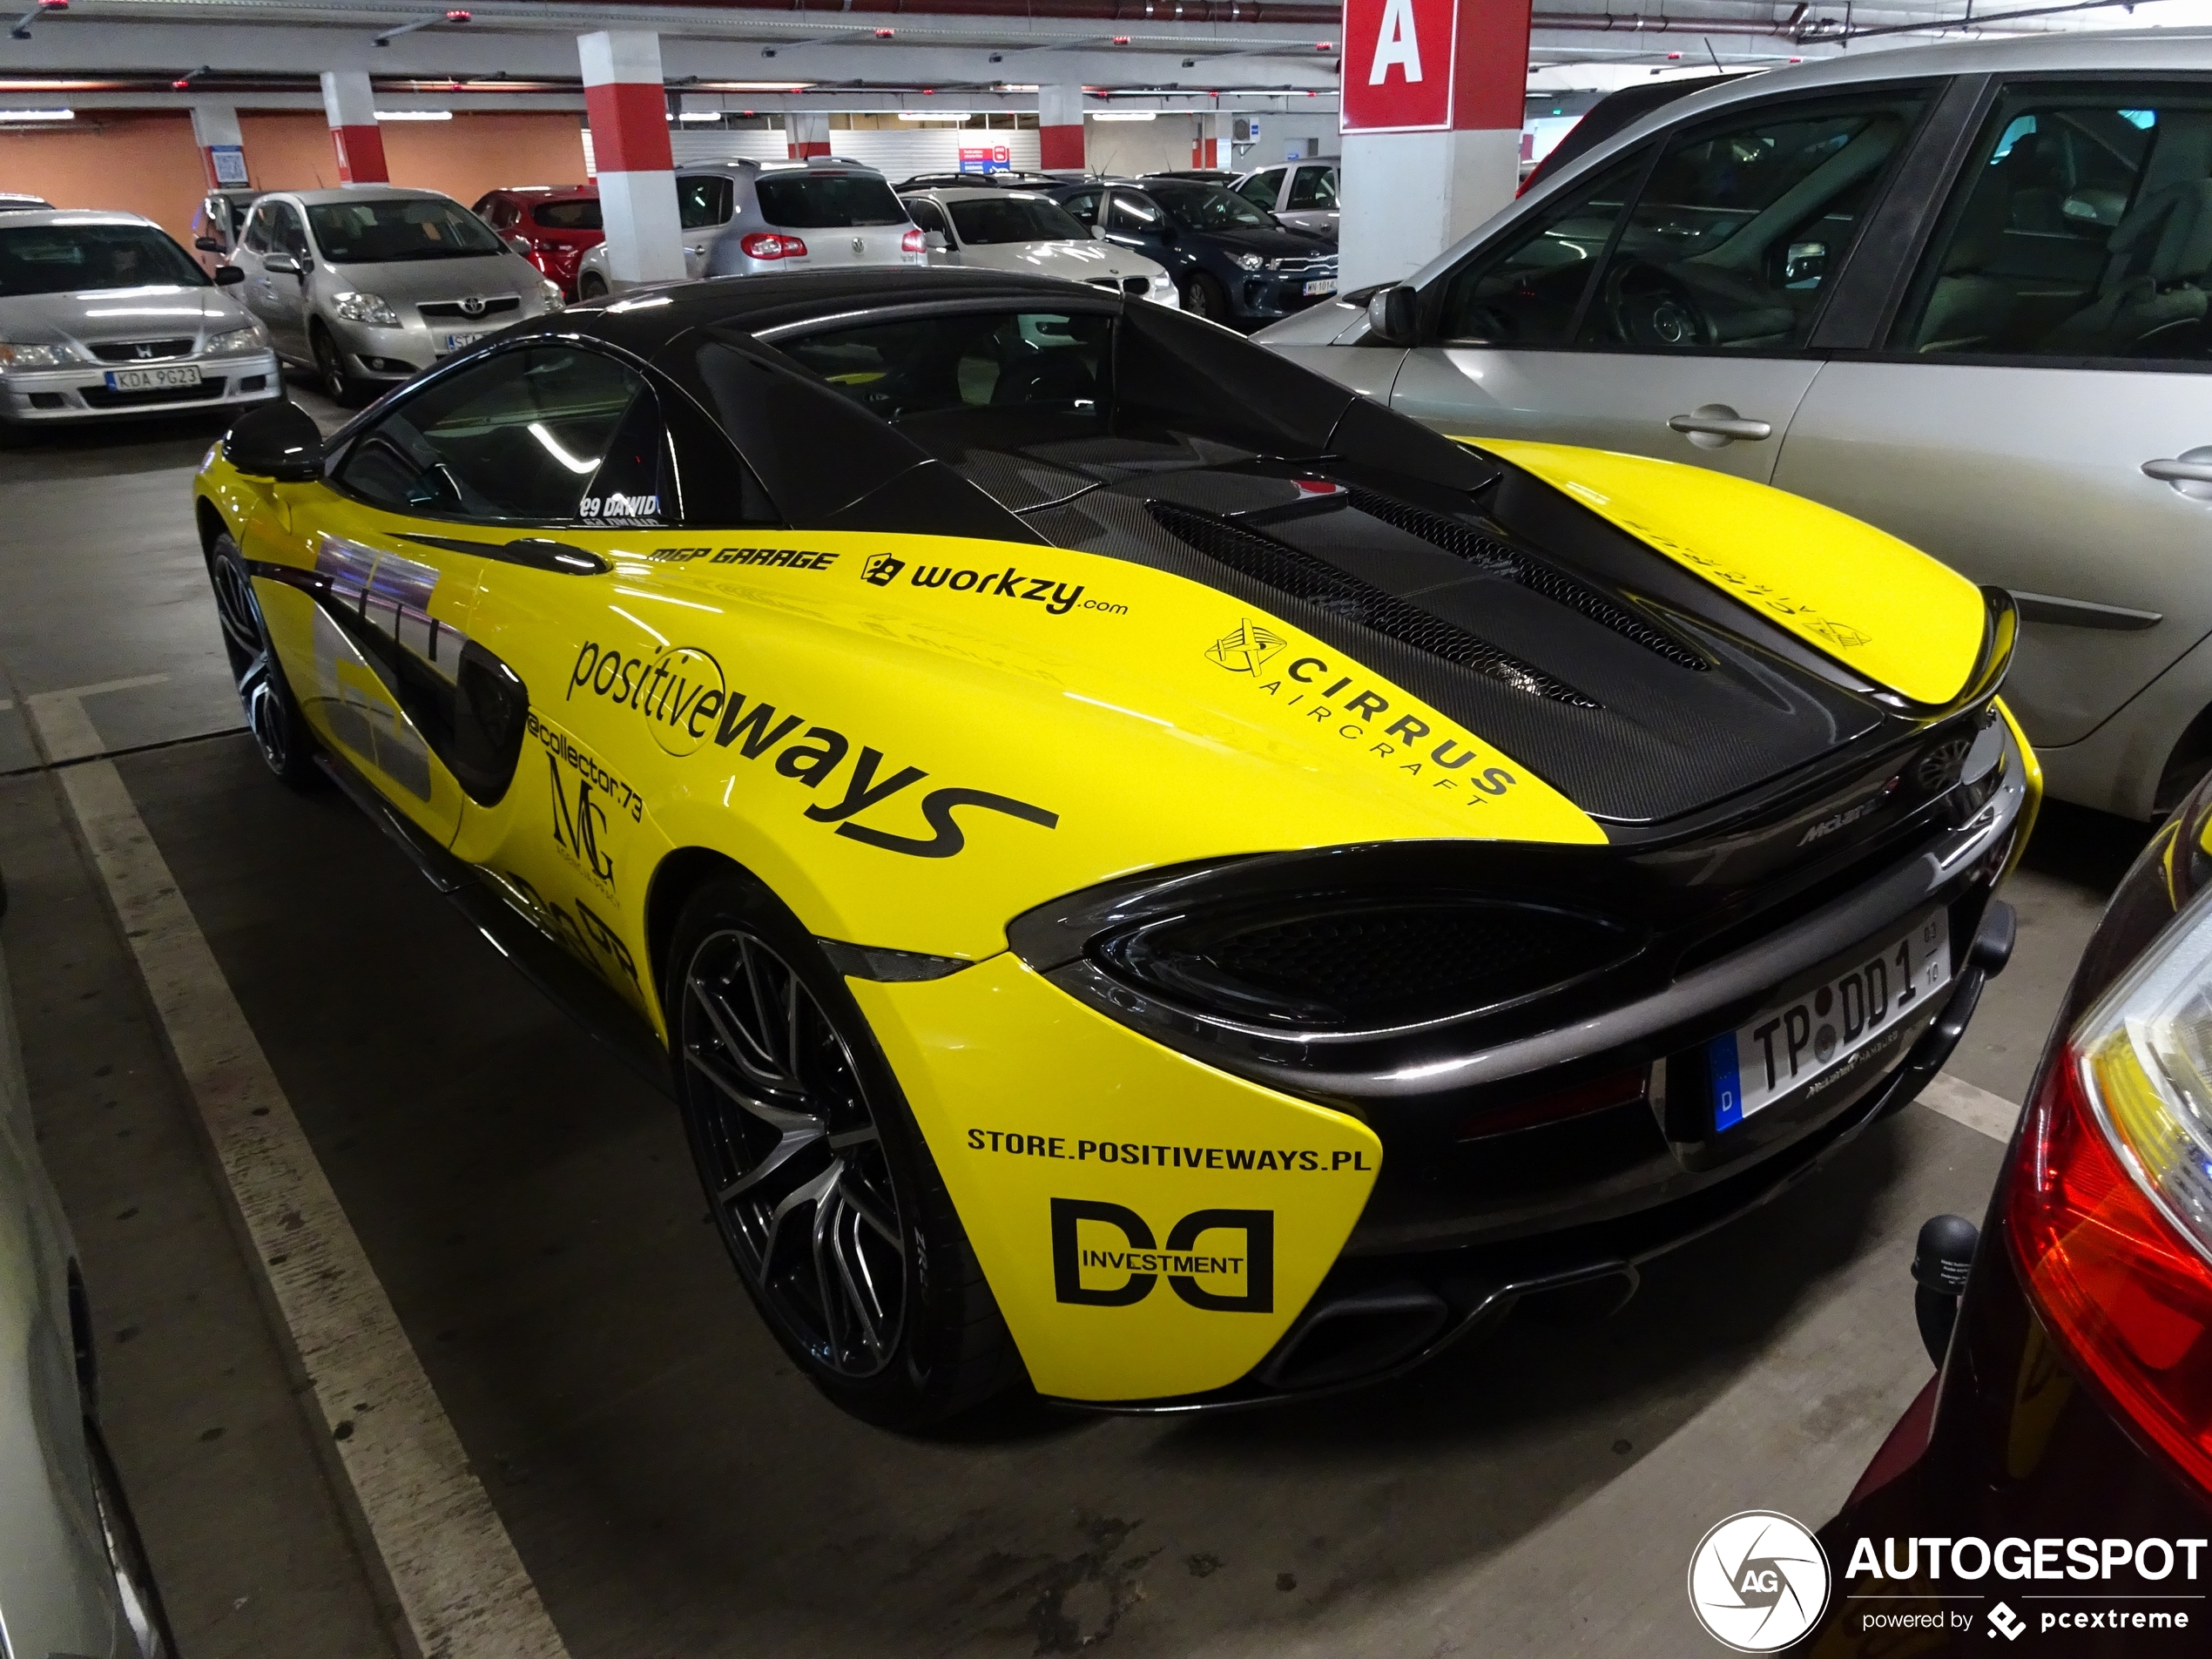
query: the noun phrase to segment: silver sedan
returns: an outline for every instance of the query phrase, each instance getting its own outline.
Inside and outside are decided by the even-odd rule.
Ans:
[[[257,404],[283,393],[268,332],[153,222],[125,212],[10,212],[0,222],[0,426],[10,428]]]

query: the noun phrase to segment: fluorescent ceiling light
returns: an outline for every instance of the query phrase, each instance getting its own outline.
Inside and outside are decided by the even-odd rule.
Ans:
[[[719,120],[721,115],[721,111],[687,111],[681,113],[678,119],[684,122],[705,122]]]
[[[0,110],[0,122],[10,123],[69,121],[76,118],[76,111],[71,109],[50,109]]]
[[[961,121],[969,118],[971,111],[898,111],[898,119],[908,121],[938,121],[941,120]]]
[[[1088,112],[1091,119],[1101,121],[1150,122],[1156,118],[1157,111],[1145,110],[1142,111],[1099,111]]]
[[[379,122],[446,121],[453,118],[453,111],[443,110],[381,111],[374,111],[374,119]]]
[[[570,472],[581,475],[590,475],[597,470],[601,463],[601,458],[584,459],[575,455],[567,450],[542,422],[530,422],[526,429],[556,462]]]

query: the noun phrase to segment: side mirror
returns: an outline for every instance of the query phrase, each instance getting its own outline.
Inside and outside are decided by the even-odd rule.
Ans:
[[[266,273],[286,273],[299,274],[301,270],[300,261],[290,253],[272,252],[263,258],[263,269]]]
[[[1366,319],[1370,332],[1384,345],[1406,347],[1418,343],[1418,290],[1402,284],[1382,290],[1369,299]]]
[[[212,279],[219,287],[234,286],[244,282],[246,273],[242,268],[233,265],[226,264],[216,266],[212,273]]]
[[[223,243],[215,238],[206,236],[200,236],[194,239],[194,247],[199,251],[221,253],[226,251]]]
[[[1105,240],[1105,231],[1102,225],[1095,223],[1089,226],[1089,233],[1092,240]]]
[[[532,246],[528,239],[518,234],[509,234],[502,239],[509,250],[526,258],[533,252]]]
[[[287,400],[263,407],[243,416],[231,427],[221,440],[225,455],[242,474],[282,482],[309,482],[320,477],[324,443],[320,428],[300,407]]]
[[[945,232],[932,230],[925,232],[923,239],[925,249],[931,251],[944,251],[949,248],[950,244]]]

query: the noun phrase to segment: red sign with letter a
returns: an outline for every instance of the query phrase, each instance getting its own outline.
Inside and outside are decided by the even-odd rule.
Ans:
[[[1345,0],[1341,98],[1343,131],[1414,131],[1449,129],[1453,125],[1453,89],[1459,0]]]

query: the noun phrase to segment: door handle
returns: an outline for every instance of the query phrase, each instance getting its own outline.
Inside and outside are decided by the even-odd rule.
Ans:
[[[1732,407],[1723,403],[1708,403],[1689,413],[1673,416],[1667,423],[1671,430],[1689,437],[1693,444],[1704,448],[1716,448],[1736,441],[1763,441],[1771,436],[1773,428],[1768,421],[1743,417]]]
[[[2198,447],[2184,451],[2179,457],[2154,459],[2141,463],[2141,471],[2149,478],[2169,484],[2179,494],[2195,501],[2212,502],[2212,447]]]

